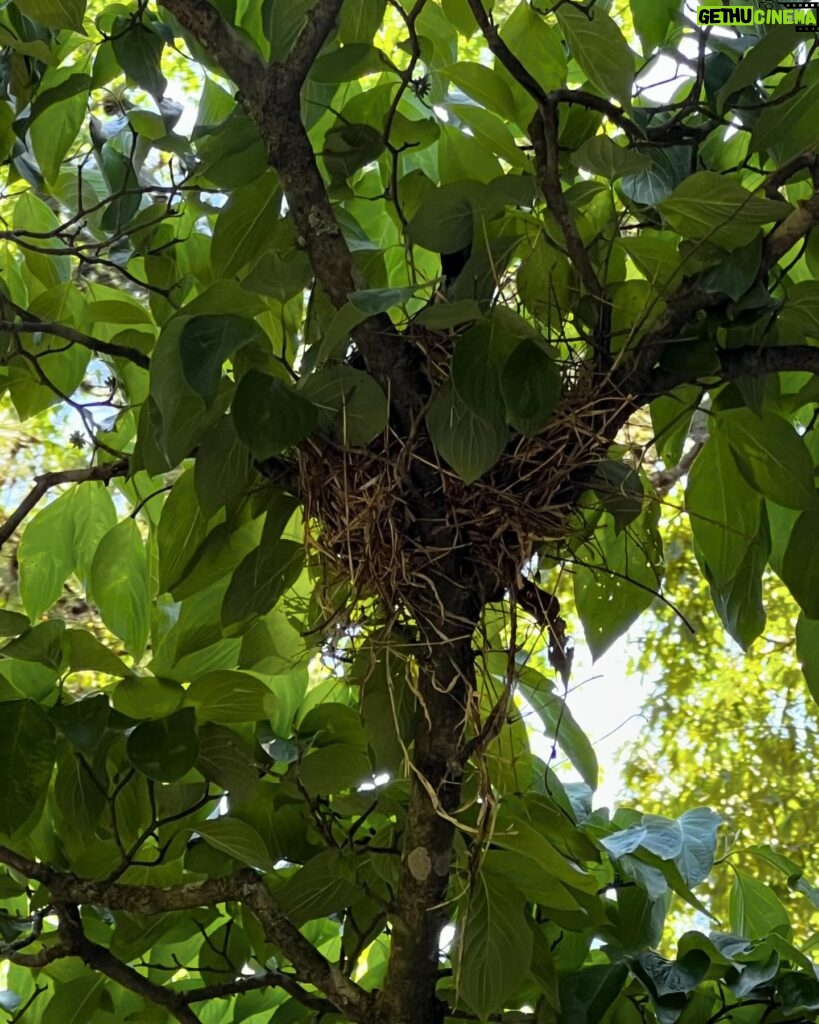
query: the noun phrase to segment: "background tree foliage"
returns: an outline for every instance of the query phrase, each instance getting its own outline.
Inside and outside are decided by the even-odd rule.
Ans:
[[[819,990],[809,939],[759,872],[759,860],[807,903],[816,901],[797,840],[731,858],[731,893],[715,894],[713,931],[703,899],[715,857],[744,816],[716,784],[663,790],[649,811],[593,809],[597,758],[566,704],[573,650],[560,602],[574,607],[596,658],[651,607],[675,637],[687,627],[661,601],[686,605],[692,626],[719,620],[736,643],[764,658],[763,631],[792,648],[790,672],[744,709],[760,801],[776,793],[762,775],[779,750],[749,731],[783,730],[799,754],[812,752],[807,692],[819,689],[817,430],[819,181],[815,38],[783,24],[742,33],[699,30],[678,2],[514,4],[471,0],[163,1],[160,5],[16,0],[0,11],[0,148],[8,169],[0,254],[4,409],[24,422],[8,476],[0,541],[13,551],[0,618],[0,884],[2,953],[9,963],[2,1004],[14,1021],[241,1022],[330,1020],[403,1024],[474,1021],[700,1024],[815,1020]],[[657,704],[659,774],[683,774],[684,753],[708,738],[734,697],[721,689],[724,653],[681,645]],[[533,719],[583,780],[566,783],[529,748]],[[662,54],[680,62],[677,91],[668,103],[646,98]],[[663,930],[672,901],[704,925],[669,944]]]

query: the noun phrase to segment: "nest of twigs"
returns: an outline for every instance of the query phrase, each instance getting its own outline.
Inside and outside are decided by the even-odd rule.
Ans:
[[[320,556],[331,576],[348,581],[354,598],[376,596],[389,608],[412,606],[415,591],[429,591],[433,564],[456,546],[501,586],[512,584],[536,543],[548,541],[558,546],[572,533],[571,512],[593,466],[604,456],[612,441],[612,424],[619,422],[626,400],[610,393],[600,394],[568,368],[566,390],[546,429],[534,437],[512,436],[498,462],[478,480],[468,485],[436,455],[422,430],[414,440],[385,435],[363,449],[345,449],[324,438],[315,436],[299,450],[299,475],[307,522],[310,526],[309,544]],[[422,460],[442,493],[441,535],[453,538],[447,552],[421,542],[413,520],[410,496],[415,485],[413,460]],[[429,374],[439,382],[442,361]]]

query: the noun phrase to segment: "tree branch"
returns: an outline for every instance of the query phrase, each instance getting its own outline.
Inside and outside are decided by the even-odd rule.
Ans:
[[[221,15],[219,11],[206,0],[158,0],[176,19],[179,23],[206,51],[215,56],[222,68],[237,86],[246,100],[259,99],[264,86],[266,76],[264,63],[250,40]]]
[[[554,103],[547,99],[529,126],[529,132],[534,148],[538,179],[550,213],[554,216],[563,235],[570,260],[577,271],[588,293],[600,302],[603,298],[603,291],[591,262],[588,252],[583,244],[565,200],[559,174],[557,135],[557,111]]]
[[[717,353],[720,365],[712,374],[687,374],[683,369],[671,371],[656,369],[646,374],[639,398],[641,404],[661,395],[667,394],[682,383],[696,383],[704,378],[715,377],[723,381],[730,381],[743,376],[758,377],[773,373],[786,372],[805,372],[819,374],[819,346],[796,345],[763,348],[753,347],[744,347],[732,349],[719,349]]]
[[[128,472],[128,463],[125,459],[86,468],[48,472],[36,477],[34,486],[15,510],[0,527],[0,548],[10,538],[26,517],[49,490],[62,484],[98,481],[106,483],[116,476],[125,476]]]
[[[65,906],[90,904],[147,915],[214,905],[232,901],[243,903],[258,917],[268,941],[277,946],[305,980],[319,991],[340,1011],[356,1022],[370,1022],[373,997],[358,986],[325,958],[299,931],[275,903],[261,876],[248,868],[229,875],[172,887],[134,886],[80,879],[23,856],[4,846],[0,846],[0,862],[28,877],[44,884],[52,894],[54,903]]]
[[[146,1000],[164,1008],[181,1024],[200,1024],[199,1019],[180,995],[168,988],[156,984],[116,957],[106,948],[88,939],[83,931],[77,905],[56,906],[59,919],[58,931],[70,955],[78,956],[88,967],[105,975],[123,987],[132,991]]]
[[[8,319],[0,320],[0,331],[7,331],[11,333],[44,333],[79,345],[99,354],[127,359],[140,367],[148,369],[150,365],[149,357],[139,350],[132,347],[104,341],[68,326],[57,322],[43,320],[24,308],[18,306],[7,298],[0,296],[0,309],[6,318],[10,315],[21,317],[19,321]]]
[[[181,994],[186,1003],[202,1002],[223,998],[265,988],[280,988],[299,1003],[319,1014],[330,1014],[336,1012],[336,1007],[328,1001],[306,991],[293,976],[280,971],[269,971],[264,974],[237,978],[229,981],[199,987]]]

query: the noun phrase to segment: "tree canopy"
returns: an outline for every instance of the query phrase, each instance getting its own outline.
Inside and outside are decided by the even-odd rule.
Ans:
[[[7,174],[0,207],[0,342],[6,472],[0,668],[0,953],[8,963],[0,1004],[14,1022],[454,1024],[458,1020],[523,1024],[768,1024],[816,1020],[819,990],[810,941],[766,879],[819,906],[800,849],[760,844],[751,852],[767,873],[731,856],[729,827],[743,824],[736,807],[721,808],[720,767],[702,758],[703,785],[662,789],[736,699],[724,680],[724,654],[685,646],[681,638],[716,617],[736,644],[760,658],[768,613],[792,663],[743,713],[763,735],[778,700],[797,755],[811,758],[809,698],[819,698],[819,284],[818,37],[779,4],[752,25],[697,26],[696,11],[674,0],[520,0],[136,0],[12,0],[0,10],[0,154]],[[658,769],[634,762],[656,793],[646,810],[596,807],[597,759],[567,700],[575,642],[599,657],[649,609],[680,652],[657,693]],[[745,752],[759,800],[777,747],[763,743]],[[665,918],[682,908],[694,924],[672,943]],[[729,857],[730,893],[710,878],[715,859]],[[546,762],[531,750],[533,729],[553,744]]]

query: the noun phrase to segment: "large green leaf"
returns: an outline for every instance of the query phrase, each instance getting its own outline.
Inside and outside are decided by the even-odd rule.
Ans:
[[[86,7],[86,0],[16,0],[16,5],[22,13],[33,20],[53,29],[71,29],[82,32],[82,23]]]
[[[811,61],[785,74],[771,95],[770,104],[761,113],[754,125],[751,141],[751,151],[756,152],[769,151],[775,155],[778,161],[785,162],[800,152],[814,147],[819,139],[819,128],[813,115],[819,95],[819,66]]]
[[[686,507],[695,539],[715,580],[720,586],[727,585],[738,573],[748,548],[759,530],[762,501],[738,470],[727,441],[721,433],[717,432],[709,438],[698,455],[689,474],[685,495]]]
[[[277,378],[251,369],[242,379],[237,388],[233,403],[233,418],[237,434],[257,458],[264,459],[280,453],[304,440],[319,423],[319,410],[310,402],[306,400],[293,388]]]
[[[710,241],[726,249],[732,250],[748,244],[758,233],[761,225],[781,220],[791,212],[792,208],[788,203],[759,197],[734,181],[712,171],[700,171],[688,177],[657,205],[669,225],[686,238]]]
[[[161,782],[172,782],[184,777],[196,762],[199,752],[199,744],[196,728],[196,717],[193,708],[183,708],[167,717],[151,721],[146,721],[135,727],[128,737],[126,747],[127,756],[132,766],[149,778]]]
[[[519,343],[503,365],[500,374],[500,387],[506,410],[507,421],[517,430],[527,436],[533,436],[543,430],[549,422],[560,397],[562,384],[560,373],[553,359],[549,357],[541,346],[527,338]]]
[[[186,567],[207,535],[207,520],[203,514],[195,494],[194,470],[189,469],[177,480],[163,506],[157,532],[157,541],[159,556],[159,574],[158,583],[160,592],[172,590],[174,585],[182,575]]]
[[[221,671],[207,674],[193,681],[187,691],[186,698],[196,709],[198,719],[220,723],[253,722],[265,719],[275,705],[275,698],[268,688],[258,679],[246,673],[231,671]]]
[[[256,343],[264,347],[267,341],[265,334],[254,320],[232,314],[195,316],[185,322],[180,335],[180,355],[183,371],[188,385],[210,405],[215,400],[221,376],[222,366],[226,359],[243,346]]]
[[[614,97],[625,107],[630,107],[634,70],[634,56],[617,24],[601,9],[595,6],[587,10],[573,4],[561,4],[557,10],[558,22],[564,34],[572,55],[589,79],[602,93],[606,98]]]
[[[319,410],[320,424],[336,442],[346,446],[354,447],[366,445],[385,430],[388,416],[387,399],[382,387],[368,373],[346,366],[334,366],[323,368],[305,378],[300,392]]]
[[[558,35],[530,5],[523,0],[515,8],[502,25],[500,33],[502,39],[535,79],[544,91],[549,92],[564,85],[567,71],[565,54]]]
[[[733,932],[751,939],[765,939],[775,930],[786,937],[790,935],[790,923],[788,913],[771,888],[739,869],[734,868],[734,878],[730,895],[730,925]]]
[[[243,188],[236,190],[218,216],[214,229],[211,256],[215,272],[226,278],[232,277],[272,245],[275,237],[273,230],[280,209],[281,195],[275,175],[270,171]]]
[[[131,517],[122,521],[105,535],[100,542],[91,566],[91,585],[103,622],[121,639],[136,660],[140,659],[147,644],[149,629],[150,582],[146,552],[138,526]]]
[[[66,580],[74,567],[73,541],[74,537],[73,492],[67,492],[49,504],[30,520],[25,529],[18,552],[20,564],[20,595],[27,613],[32,618],[36,618],[56,601],[62,592]]]
[[[802,510],[819,508],[819,497],[814,478],[813,462],[807,446],[791,425],[777,415],[767,412],[758,415],[749,409],[739,408],[720,411],[715,420],[718,431],[729,443],[740,470],[746,478],[764,497],[785,507]]]
[[[196,830],[209,845],[228,854],[237,860],[252,867],[267,870],[272,869],[272,859],[261,835],[249,825],[239,819],[228,817],[222,817],[211,821],[207,821],[197,825]]]
[[[592,543],[581,548],[578,553],[578,564],[574,572],[574,591],[577,608],[591,652],[596,659],[620,636],[653,601],[659,589],[661,558],[661,541],[655,527],[645,513],[637,522],[623,531],[617,532],[613,517],[607,514],[602,529],[598,530]]]
[[[44,796],[50,780],[55,757],[55,730],[44,711],[34,701],[13,701],[3,703],[0,718],[0,830],[7,835],[13,833],[29,818]]]
[[[501,417],[484,418],[473,413],[458,397],[448,383],[438,391],[427,410],[427,425],[437,452],[458,474],[468,484],[474,482],[492,467],[500,457],[507,441],[507,429]]]
[[[504,1005],[504,1000],[512,994],[528,973],[532,956],[532,934],[526,924],[525,896],[502,879],[482,870],[475,879],[460,927],[457,982],[459,994],[481,1019],[485,1019]]]
[[[40,94],[34,110],[30,130],[32,147],[45,177],[49,183],[57,182],[63,160],[76,138],[86,114],[88,103],[88,91],[92,80],[86,75],[72,73],[72,69],[61,69],[50,81],[51,89]],[[57,102],[51,103],[45,109],[36,110],[37,105],[47,101],[49,91],[66,97]]]
[[[276,898],[284,910],[298,927],[308,921],[337,912],[357,901],[360,893],[357,885],[349,876],[349,867],[335,850],[325,850],[313,857],[277,890]]]
[[[819,619],[819,546],[816,541],[819,536],[819,512],[803,512],[796,521],[792,529],[781,567],[780,575],[793,596],[809,619]]]

